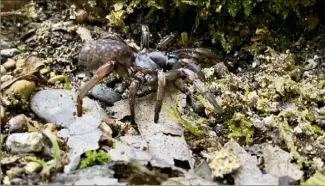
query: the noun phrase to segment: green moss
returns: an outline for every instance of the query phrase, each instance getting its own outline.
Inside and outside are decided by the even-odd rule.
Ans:
[[[253,140],[253,136],[255,131],[254,128],[253,123],[244,116],[246,115],[239,113],[235,113],[235,114],[231,120],[227,123],[227,125],[230,131],[231,131],[229,135],[230,138],[235,138],[239,140],[244,140],[245,144],[250,144]]]
[[[206,0],[202,1],[192,0],[172,0],[168,2],[160,0],[146,0],[142,1],[138,0],[116,0],[113,5],[108,7],[109,14],[107,17],[112,25],[118,27],[125,29],[130,23],[125,23],[128,17],[140,15],[154,24],[161,25],[169,30],[177,25],[182,32],[186,29],[182,27],[182,24],[178,24],[179,18],[183,17],[194,23],[192,31],[199,33],[208,30],[212,41],[221,46],[225,52],[233,51],[234,47],[243,46],[247,46],[248,51],[257,52],[264,50],[266,46],[271,45],[279,48],[283,48],[293,42],[292,39],[298,40],[300,38],[292,38],[292,34],[290,30],[292,23],[286,18],[290,15],[295,18],[295,31],[303,35],[306,30],[311,24],[305,18],[309,16],[314,4],[314,0],[305,0],[307,1],[293,0],[288,1],[282,0],[269,1],[265,0],[226,0],[216,1]],[[256,31],[261,28],[268,31],[268,40],[251,40],[254,42],[248,42]],[[277,25],[282,29],[273,28],[273,25]],[[192,15],[195,14],[197,15],[189,18],[188,14]],[[318,24],[313,24],[314,29]],[[166,19],[161,19],[162,16]],[[275,35],[274,31],[278,32]]]
[[[85,168],[88,167],[95,165],[101,165],[106,163],[110,158],[110,157],[107,152],[106,152],[102,150],[98,151],[88,151],[84,154],[86,155],[85,159],[81,160],[79,167],[79,169]]]

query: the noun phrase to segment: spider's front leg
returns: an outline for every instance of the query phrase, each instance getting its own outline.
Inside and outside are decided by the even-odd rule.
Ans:
[[[155,111],[155,115],[154,119],[155,123],[157,123],[159,119],[159,114],[161,110],[162,101],[164,93],[165,83],[166,80],[175,80],[182,77],[185,77],[192,82],[195,86],[206,99],[220,112],[222,112],[222,109],[218,104],[213,96],[209,91],[207,88],[196,73],[188,69],[184,68],[180,68],[178,69],[174,69],[169,71],[165,73],[161,71],[161,72],[158,73],[158,87],[156,104]]]
[[[91,78],[91,80],[84,85],[81,89],[77,97],[77,113],[78,117],[81,117],[82,115],[82,106],[83,102],[82,100],[87,94],[89,90],[90,90],[100,81],[110,72],[113,70],[115,63],[114,61],[111,61],[103,65],[97,70],[95,75]]]
[[[131,121],[133,121],[135,117],[135,100],[137,91],[140,83],[139,80],[136,79],[132,81],[130,86],[129,89],[129,101],[130,111],[131,117]]]
[[[157,123],[159,119],[159,114],[161,110],[162,103],[164,95],[164,94],[166,83],[165,73],[161,70],[162,71],[158,71],[158,85],[157,96],[155,108],[154,122]]]

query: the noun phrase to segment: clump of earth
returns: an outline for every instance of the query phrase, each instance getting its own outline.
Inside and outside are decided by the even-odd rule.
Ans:
[[[57,3],[52,3],[45,9],[39,4],[29,4],[23,15],[9,14],[2,19],[1,31],[1,134],[0,138],[1,150],[1,183],[9,185],[28,184],[101,184],[109,185],[148,184],[180,184],[184,185],[223,184],[248,185],[253,184],[324,184],[325,162],[325,113],[324,38],[325,29],[320,27],[318,36],[303,46],[296,46],[284,52],[278,52],[270,48],[255,56],[244,64],[242,60],[231,60],[221,59],[218,64],[210,67],[204,67],[202,71],[206,79],[205,83],[223,109],[222,113],[217,112],[200,94],[190,82],[182,81],[186,88],[182,92],[169,83],[165,95],[159,123],[153,122],[156,93],[154,89],[141,88],[137,93],[135,122],[131,122],[128,101],[128,82],[112,73],[92,89],[84,100],[84,113],[82,117],[77,117],[76,112],[77,95],[79,90],[92,77],[93,72],[77,65],[80,49],[86,41],[100,38],[106,34],[114,32],[114,28],[82,21],[83,11],[77,15],[73,13],[74,7],[66,7],[63,11]],[[120,34],[128,45],[139,49],[140,41],[131,38],[132,34]],[[235,69],[227,69],[229,64],[243,67]]]

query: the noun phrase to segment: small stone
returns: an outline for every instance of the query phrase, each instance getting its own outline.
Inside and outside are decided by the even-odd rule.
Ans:
[[[12,57],[16,54],[19,53],[19,50],[15,48],[10,48],[12,49],[5,49],[1,50],[1,56],[6,57]]]
[[[307,145],[305,149],[306,151],[310,151],[309,152],[313,150],[313,147],[311,145]]]
[[[15,68],[16,64],[16,61],[10,58],[6,59],[8,60],[2,65],[7,69],[10,69]]]
[[[54,84],[57,82],[64,82],[66,78],[66,76],[64,75],[59,75],[55,76],[49,79],[48,82]]]
[[[252,64],[252,68],[255,68],[259,66],[260,64],[260,60],[257,59],[256,58]]]
[[[3,75],[7,73],[7,72],[6,68],[2,65],[0,67],[0,74]]]
[[[43,75],[48,73],[49,71],[50,73],[50,69],[45,67],[45,68],[40,69],[40,73]]]
[[[205,68],[201,70],[207,80],[209,78],[215,73],[215,70],[212,66],[212,68]]]
[[[9,125],[9,131],[11,132],[20,131],[25,127],[27,126],[27,117],[23,114],[19,114],[21,115],[18,115],[10,119],[8,123]]]
[[[13,84],[12,84],[10,88],[5,91],[6,94],[15,94],[21,96],[21,98],[25,98],[28,99],[33,92],[35,88],[35,83],[30,81],[24,80],[20,80],[18,81],[17,81]]]
[[[13,76],[11,75],[2,75],[0,79],[1,83],[8,81],[13,79]]]
[[[264,123],[259,119],[255,118],[252,118],[251,120],[253,123],[254,127],[258,130],[262,131],[266,131],[266,127]]]
[[[11,152],[16,153],[21,153],[40,152],[42,149],[42,134],[41,134],[37,132],[33,132],[31,133],[17,133],[9,135],[6,142],[6,146]]]
[[[247,98],[248,104],[253,105],[255,105],[257,103],[259,96],[258,96],[256,91],[251,91],[253,92],[248,93]]]
[[[12,168],[5,173],[9,176],[8,177],[12,179],[12,178],[19,177],[24,173],[24,169],[20,167],[14,167]]]
[[[233,172],[239,168],[240,166],[240,161],[237,155],[231,150],[227,148],[222,148],[221,150],[210,153],[205,155],[205,156],[208,160],[209,163],[208,164],[212,171],[213,176],[216,177],[221,177],[221,178],[225,175]]]
[[[303,132],[300,126],[298,126],[294,128],[293,132],[296,134],[301,134]]]
[[[222,78],[226,75],[229,74],[229,71],[225,64],[226,63],[221,62],[213,66],[214,69],[216,74],[217,74],[217,77]]]
[[[322,168],[324,165],[324,163],[321,158],[315,157],[313,158],[313,162],[317,168],[318,169],[322,169]]]
[[[323,116],[325,115],[325,107],[323,107],[319,109],[319,114]]]
[[[267,117],[262,120],[265,125],[269,127],[271,127],[275,126],[275,121],[273,117],[274,116],[269,116]]]
[[[41,169],[41,165],[39,163],[33,162],[28,162],[26,166],[24,168],[27,174],[28,173],[33,173]]]
[[[13,47],[13,43],[11,42],[6,41],[2,40],[0,42],[0,49],[5,49],[12,48]]]
[[[53,58],[47,58],[46,63],[51,64],[54,62]]]
[[[114,91],[113,89],[106,86],[104,85],[106,84],[99,84],[95,86],[94,86],[90,93],[93,97],[99,100],[108,103],[106,104],[111,104],[111,105],[120,100],[121,100],[121,95]]]

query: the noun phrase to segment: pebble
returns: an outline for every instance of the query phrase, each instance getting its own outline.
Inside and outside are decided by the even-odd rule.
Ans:
[[[121,100],[121,95],[114,91],[114,89],[108,87],[104,84],[98,84],[97,86],[96,84],[90,92],[90,96],[91,95],[95,98],[106,103],[111,105],[120,100]]]
[[[6,59],[8,60],[2,65],[8,70],[9,69],[15,68],[16,64],[16,61],[10,58]]]
[[[1,83],[8,81],[13,79],[13,76],[11,75],[2,75],[0,79]]]
[[[16,153],[22,153],[39,152],[41,151],[43,146],[42,143],[42,134],[37,132],[33,132],[29,133],[17,133],[9,135],[6,142],[6,146],[11,152]]]
[[[13,43],[12,42],[4,41],[0,41],[0,49],[7,49],[13,47]]]
[[[229,71],[225,64],[222,62],[219,63],[213,66],[214,69],[217,76],[217,77],[222,78],[226,75],[229,74]]]
[[[264,124],[269,127],[274,127],[275,125],[275,121],[273,117],[274,116],[269,116],[265,118],[264,117],[263,122]]]
[[[53,77],[48,80],[49,83],[55,84],[57,82],[64,82],[66,78],[66,76],[64,75],[57,75]]]
[[[325,107],[321,107],[319,110],[319,114],[323,116],[325,115]]]
[[[19,53],[19,50],[15,48],[10,48],[12,49],[5,49],[1,50],[1,56],[6,57],[12,57],[16,54]]]
[[[7,73],[7,72],[6,68],[2,65],[0,67],[0,74],[3,75]]]
[[[9,88],[4,92],[7,94],[16,94],[20,96],[22,97],[20,98],[24,98],[28,99],[33,92],[35,88],[35,83],[30,81],[24,80],[19,80],[12,84],[10,88]]]
[[[27,126],[27,117],[23,114],[19,114],[21,115],[18,115],[10,119],[8,123],[9,125],[9,131],[12,132],[20,131],[25,127]]]
[[[28,162],[24,168],[26,173],[33,173],[41,169],[42,168],[40,164],[35,162]]]
[[[204,68],[201,70],[207,80],[209,78],[215,73],[215,70],[212,66],[211,68]]]
[[[40,73],[43,75],[48,73],[49,71],[50,73],[50,69],[46,67],[41,69],[40,68]]]

